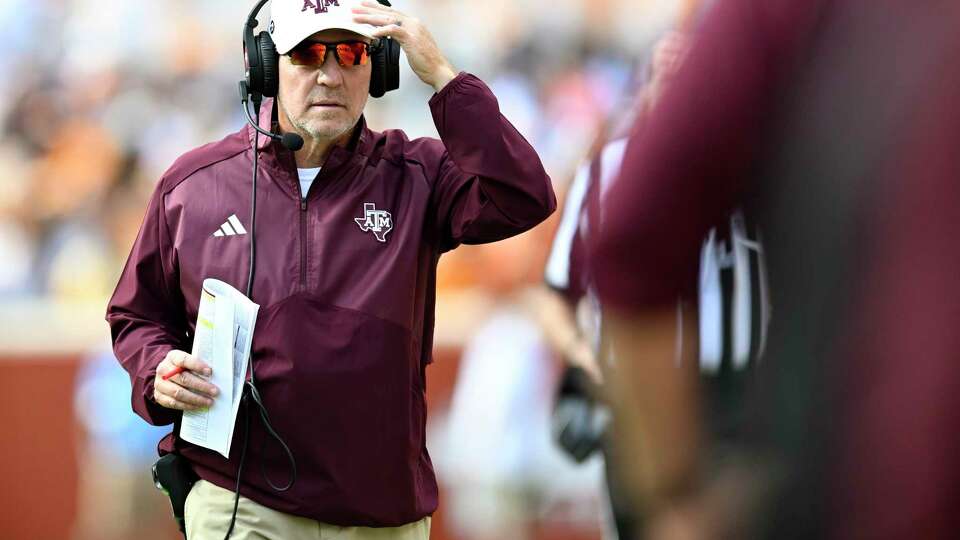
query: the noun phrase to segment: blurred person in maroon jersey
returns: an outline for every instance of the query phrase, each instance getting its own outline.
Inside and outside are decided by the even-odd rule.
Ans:
[[[599,449],[604,455],[608,496],[606,535],[613,538],[634,539],[638,530],[637,519],[618,481],[616,455],[608,444],[609,411],[602,399],[602,378],[597,350],[600,324],[600,314],[585,258],[585,245],[596,200],[617,174],[632,120],[645,114],[662,93],[663,88],[675,73],[689,45],[687,36],[680,32],[671,32],[656,42],[649,62],[642,66],[648,72],[618,109],[622,112],[609,119],[588,157],[577,171],[567,194],[563,212],[544,272],[544,288],[539,291],[537,315],[540,325],[551,345],[561,356],[566,366],[559,388],[553,418],[553,431],[557,443],[575,462],[582,463]]]
[[[754,0],[720,0],[707,18],[689,58],[655,112],[637,126],[628,145],[620,177],[604,200],[604,220],[589,254],[604,311],[605,337],[617,351],[616,404],[625,413],[617,441],[637,458],[627,477],[646,510],[656,515],[648,533],[655,538],[953,538],[960,521],[953,507],[958,476],[954,360],[960,341],[954,328],[960,319],[959,254],[949,247],[960,222],[957,142],[960,138],[960,71],[955,62],[960,49],[960,5],[946,1],[761,2]],[[764,482],[734,481],[732,491],[704,473],[709,446],[699,405],[703,397],[690,359],[675,363],[673,301],[694,286],[700,243],[705,232],[741,203],[758,213],[769,251],[772,303],[779,309],[754,392],[755,436],[747,471],[766,463]],[[765,507],[738,506],[756,488]],[[730,525],[745,516],[749,526],[731,533]]]
[[[618,174],[633,117],[642,122],[666,90],[690,47],[687,32],[672,32],[654,44],[650,77],[626,108],[631,113],[613,118],[608,132],[602,135],[592,158],[579,170],[568,195],[545,275],[545,282],[555,294],[548,294],[542,303],[547,317],[543,325],[569,366],[560,388],[554,420],[557,441],[575,460],[582,461],[598,448],[604,452],[613,522],[619,538],[636,538],[642,528],[622,484],[622,469],[632,467],[632,456],[615,452],[607,427],[609,412],[603,401],[603,388],[596,350],[601,317],[583,246],[603,214],[597,203]],[[722,462],[735,454],[743,436],[744,393],[763,354],[770,312],[763,251],[751,214],[738,207],[705,235],[700,252],[699,286],[694,294],[676,299],[673,331],[676,355],[683,355],[685,346],[698,362],[702,388],[706,396],[703,405],[710,437],[721,449],[712,461]],[[614,367],[618,359],[607,350],[603,361]],[[699,336],[699,349],[689,340]]]

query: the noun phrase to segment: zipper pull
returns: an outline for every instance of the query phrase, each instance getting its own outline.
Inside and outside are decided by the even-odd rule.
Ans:
[[[301,199],[300,204],[300,210],[302,211],[306,211],[307,207],[307,203],[305,199]]]

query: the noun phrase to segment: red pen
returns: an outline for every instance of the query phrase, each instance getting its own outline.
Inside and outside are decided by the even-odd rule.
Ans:
[[[162,380],[166,381],[176,375],[181,373],[187,369],[182,366],[176,366],[174,369],[162,376]]]

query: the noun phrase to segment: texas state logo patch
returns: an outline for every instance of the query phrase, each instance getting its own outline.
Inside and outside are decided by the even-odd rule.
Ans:
[[[379,242],[386,242],[386,236],[393,228],[392,216],[389,211],[375,209],[375,203],[364,203],[364,216],[353,218],[363,232],[371,232]]]

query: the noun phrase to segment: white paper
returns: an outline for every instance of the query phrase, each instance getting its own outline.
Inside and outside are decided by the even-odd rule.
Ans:
[[[210,408],[184,412],[179,436],[189,442],[216,451],[228,459],[251,348],[253,331],[259,306],[227,283],[214,279],[205,279],[203,284],[192,353],[212,367],[212,375],[208,380],[221,390]]]

